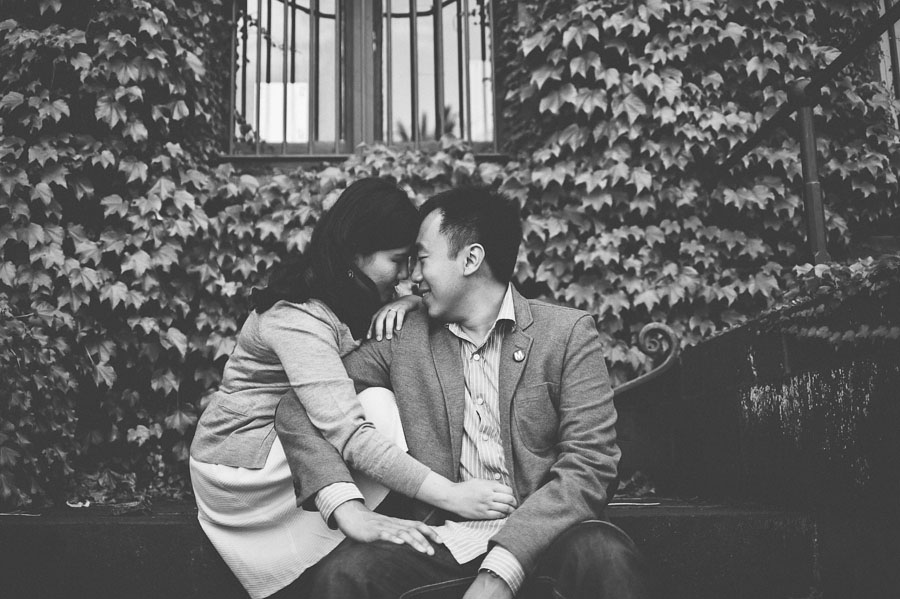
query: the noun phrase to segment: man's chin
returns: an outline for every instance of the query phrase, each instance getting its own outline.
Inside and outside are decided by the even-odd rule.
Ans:
[[[439,319],[440,315],[440,311],[438,309],[430,299],[431,298],[423,295],[423,305],[428,316],[432,319]]]

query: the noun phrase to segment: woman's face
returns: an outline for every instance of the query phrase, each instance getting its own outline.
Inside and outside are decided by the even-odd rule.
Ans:
[[[355,259],[356,266],[373,281],[378,290],[381,301],[386,302],[392,299],[394,295],[394,289],[401,279],[405,279],[409,277],[408,262],[411,249],[409,246],[380,251],[365,255],[357,255]]]

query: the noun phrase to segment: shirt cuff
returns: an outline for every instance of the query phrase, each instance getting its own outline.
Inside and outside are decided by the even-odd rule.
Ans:
[[[316,494],[315,501],[316,506],[325,522],[332,528],[336,528],[331,519],[334,511],[342,504],[348,501],[355,500],[360,500],[364,501],[364,497],[355,484],[347,482],[338,482],[329,485],[323,488]]]
[[[524,570],[519,562],[512,553],[501,546],[495,545],[488,553],[480,566],[479,571],[488,571],[493,573],[502,579],[509,587],[514,595],[516,595],[524,582],[525,576]]]

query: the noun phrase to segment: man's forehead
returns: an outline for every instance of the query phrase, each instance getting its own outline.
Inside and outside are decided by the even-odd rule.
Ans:
[[[439,229],[442,215],[436,211],[427,215],[423,220],[420,226],[416,242],[417,249],[427,249],[429,245],[434,245],[441,236],[439,234]]]

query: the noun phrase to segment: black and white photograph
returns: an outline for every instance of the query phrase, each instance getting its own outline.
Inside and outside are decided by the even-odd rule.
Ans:
[[[900,599],[900,3],[892,0],[0,0],[0,599]]]

